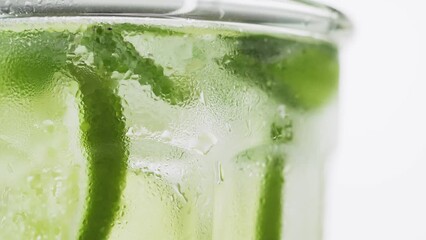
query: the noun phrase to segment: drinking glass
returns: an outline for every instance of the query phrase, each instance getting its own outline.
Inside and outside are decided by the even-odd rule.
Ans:
[[[64,239],[101,240],[105,239],[192,240],[318,240],[322,238],[323,192],[324,164],[336,142],[336,114],[339,64],[338,49],[341,41],[351,28],[345,15],[329,7],[304,1],[287,0],[144,0],[140,1],[124,0],[74,0],[42,1],[0,0],[0,239]]]

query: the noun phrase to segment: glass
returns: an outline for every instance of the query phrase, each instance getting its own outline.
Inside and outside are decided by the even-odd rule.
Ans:
[[[350,24],[340,12],[322,5],[299,1],[217,1],[213,0],[185,1],[166,0],[154,1],[41,1],[8,1],[0,1],[0,239],[196,239],[317,240],[322,238],[323,171],[325,161],[335,145],[338,74],[338,44],[348,32]]]

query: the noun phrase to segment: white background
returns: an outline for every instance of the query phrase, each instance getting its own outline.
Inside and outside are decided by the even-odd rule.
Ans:
[[[339,149],[329,168],[327,215],[325,234],[327,240],[426,240],[426,2],[422,0],[321,0],[345,12],[351,18],[355,26],[355,30],[351,40],[343,45],[341,58],[342,64],[341,89],[341,109]]]

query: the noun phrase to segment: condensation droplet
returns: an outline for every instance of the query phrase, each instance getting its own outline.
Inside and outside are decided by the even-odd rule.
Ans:
[[[28,176],[27,178],[27,182],[29,182],[29,183],[33,181],[34,180],[34,176]]]
[[[176,193],[185,201],[183,202],[188,202],[188,199],[185,194],[183,190],[182,189],[181,183],[180,185],[179,182],[176,186]]]
[[[204,93],[205,92],[201,91],[199,99],[200,103],[204,105],[206,104],[205,100]]]
[[[222,164],[223,163],[219,161],[217,164],[217,184],[220,184],[224,182],[224,172]]]

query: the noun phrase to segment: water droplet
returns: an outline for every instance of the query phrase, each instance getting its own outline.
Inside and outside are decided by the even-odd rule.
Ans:
[[[217,164],[217,184],[220,184],[224,182],[224,173],[223,169],[222,162],[219,161]]]
[[[28,176],[27,178],[27,182],[31,183],[34,179],[34,176]]]
[[[204,93],[202,90],[200,94],[199,100],[201,103],[201,104],[205,105],[206,104],[205,101]]]
[[[183,190],[182,189],[181,183],[180,185],[179,182],[176,186],[176,193],[185,201],[183,202],[188,202],[188,200]]]

